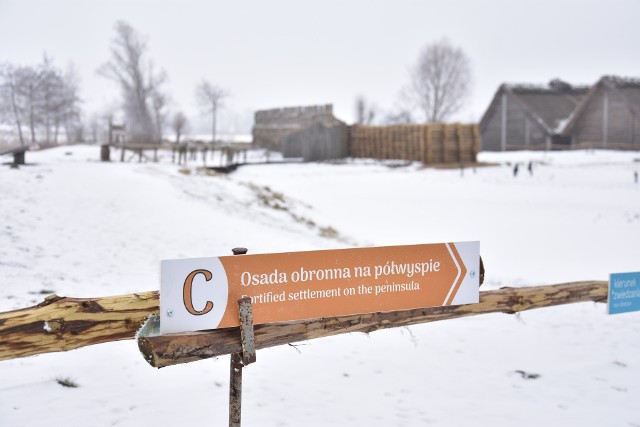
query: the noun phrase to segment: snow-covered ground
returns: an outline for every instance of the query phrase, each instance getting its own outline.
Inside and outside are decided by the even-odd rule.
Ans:
[[[34,305],[50,292],[67,296],[99,296],[158,289],[161,259],[225,255],[235,246],[247,246],[251,253],[291,251],[357,246],[479,240],[487,271],[484,289],[555,283],[587,279],[607,280],[610,272],[640,271],[640,184],[634,184],[633,171],[640,171],[640,153],[598,151],[482,153],[479,160],[501,164],[472,171],[423,169],[418,164],[394,168],[372,161],[350,161],[343,164],[277,164],[244,166],[231,175],[207,175],[193,166],[188,172],[172,164],[166,153],[159,163],[99,163],[99,147],[73,146],[26,154],[31,165],[16,170],[0,166],[0,312]],[[640,312],[608,317],[605,304],[584,303],[531,311],[517,316],[495,314],[377,332],[370,335],[350,334],[258,351],[258,362],[244,369],[243,426],[342,425],[375,426],[439,425],[537,426],[541,425],[640,426]],[[0,426],[142,426],[225,425],[227,421],[228,356],[157,370],[146,365],[132,340],[64,352],[0,362]],[[56,380],[67,378],[78,384],[77,388],[62,387]],[[520,162],[519,176],[513,177],[513,162]],[[534,161],[532,177],[525,167]]]

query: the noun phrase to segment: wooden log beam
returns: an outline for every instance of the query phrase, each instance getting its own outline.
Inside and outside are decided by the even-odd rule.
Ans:
[[[60,352],[100,343],[133,338],[147,317],[159,312],[159,292],[144,292],[135,294],[94,298],[68,298],[53,296],[37,306],[9,312],[0,313],[0,361],[50,352]],[[382,329],[495,312],[512,313],[537,308],[587,301],[607,301],[607,281],[589,281],[546,286],[511,288],[480,292],[480,304],[419,309],[385,313],[377,313],[255,326],[257,349],[350,332],[371,332]],[[238,328],[161,336],[142,336],[137,343],[152,366],[162,367],[240,351],[240,341]]]
[[[0,313],[0,360],[4,360],[51,352],[65,351],[89,345],[132,338],[148,316],[159,311],[159,299],[158,292],[144,292],[135,294],[95,298],[69,298],[53,296],[49,297],[42,303],[33,307],[8,312]]]
[[[554,285],[519,288],[505,288],[498,290],[481,292],[479,304],[437,307],[380,313],[375,313],[258,325],[254,327],[256,349],[260,349],[346,333],[358,332],[369,333],[377,330],[489,313],[515,313],[527,310],[586,301],[603,302],[607,300],[608,286],[607,281],[587,281]],[[239,327],[215,330],[167,335],[141,335],[138,339],[138,345],[146,360],[153,366],[159,368],[242,351]]]

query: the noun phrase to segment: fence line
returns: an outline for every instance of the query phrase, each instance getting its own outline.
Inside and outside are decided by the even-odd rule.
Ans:
[[[420,161],[426,164],[475,163],[480,147],[480,141],[478,127],[474,124],[429,124],[425,125],[362,126],[351,126],[350,131],[350,156],[360,158],[391,159]]]
[[[605,146],[602,142],[584,142],[572,144],[574,145],[553,143],[549,145],[545,144],[538,144],[526,146],[521,144],[506,144],[505,149],[507,151],[520,151],[524,150],[531,151],[560,151],[583,150],[611,150],[634,151],[640,151],[640,144],[618,143],[609,143]]]
[[[100,343],[133,338],[148,317],[159,312],[159,293],[155,291],[97,298],[71,298],[51,296],[38,306],[0,313],[0,361],[44,353],[64,351]],[[480,304],[449,306],[357,315],[260,325],[255,325],[256,347],[263,348],[349,332],[370,332],[382,329],[495,312],[514,313],[526,310],[585,301],[606,302],[609,284],[605,281],[586,281],[552,285],[504,289],[480,292]],[[140,336],[138,343],[148,362],[153,366],[159,367],[237,352],[241,349],[238,327],[208,331],[160,336]]]

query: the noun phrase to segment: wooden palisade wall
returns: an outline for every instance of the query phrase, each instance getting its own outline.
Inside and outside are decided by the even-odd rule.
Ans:
[[[425,125],[362,126],[358,125],[350,127],[350,157],[360,158],[389,159],[420,161],[426,164],[450,164],[475,163],[480,146],[479,132],[476,124],[429,124]]]

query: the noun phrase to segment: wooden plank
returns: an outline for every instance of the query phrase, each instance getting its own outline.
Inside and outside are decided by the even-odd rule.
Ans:
[[[443,162],[446,163],[449,161],[448,155],[447,154],[449,142],[449,125],[445,124],[443,130],[442,148],[443,152]]]
[[[375,313],[260,325],[255,326],[256,349],[260,349],[340,334],[358,332],[369,333],[378,330],[489,313],[506,313],[511,314],[527,310],[565,304],[589,301],[602,302],[607,300],[608,286],[607,281],[587,281],[545,286],[518,288],[508,288],[480,293],[480,302],[476,304],[428,308],[382,313]],[[158,368],[227,354],[241,352],[241,346],[239,328],[230,328],[209,331],[159,336],[141,336],[138,340],[138,345],[146,360],[153,366]]]
[[[462,148],[462,138],[463,140],[462,129],[460,123],[456,123],[455,128],[456,147],[457,149],[457,159],[459,163],[463,163]]]
[[[355,125],[350,127],[349,131],[350,149],[349,156],[355,158],[361,157],[361,148],[357,137],[358,135],[359,129],[357,125]]]
[[[474,163],[477,162],[477,156],[480,151],[481,143],[478,125],[470,125],[473,127],[472,131],[473,137],[472,150],[471,154],[472,156],[472,160]]]
[[[432,139],[432,126],[428,125],[426,126],[427,138],[427,146],[426,163],[431,163],[433,162],[432,149],[432,144],[433,146]]]

